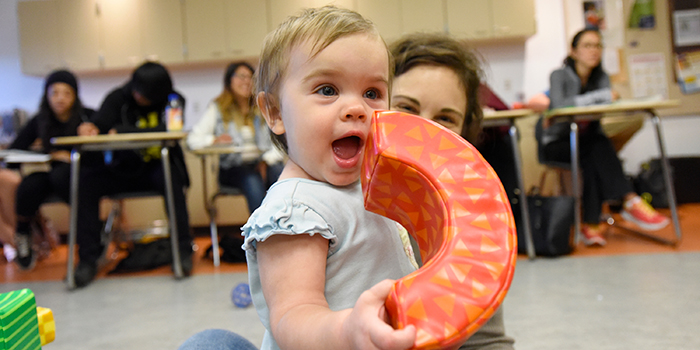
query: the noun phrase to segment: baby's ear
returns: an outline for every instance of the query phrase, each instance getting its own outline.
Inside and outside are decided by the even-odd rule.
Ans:
[[[275,98],[271,95],[264,92],[259,92],[256,98],[256,100],[262,114],[265,119],[267,124],[271,131],[275,134],[280,135],[285,133],[285,128],[281,117],[280,110],[279,106]]]

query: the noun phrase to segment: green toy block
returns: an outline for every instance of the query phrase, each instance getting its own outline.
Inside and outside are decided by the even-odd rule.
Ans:
[[[38,329],[37,308],[33,292],[28,289],[19,290],[0,294],[0,350],[40,350],[41,346],[40,337]]]

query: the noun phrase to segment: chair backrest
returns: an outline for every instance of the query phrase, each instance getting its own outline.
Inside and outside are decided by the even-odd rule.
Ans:
[[[540,117],[536,124],[535,131],[535,137],[537,141],[538,156],[538,160],[542,165],[553,167],[567,169],[571,169],[571,162],[565,162],[549,159],[546,156],[544,152],[545,147],[542,141],[543,139],[544,130],[543,125],[544,117]]]

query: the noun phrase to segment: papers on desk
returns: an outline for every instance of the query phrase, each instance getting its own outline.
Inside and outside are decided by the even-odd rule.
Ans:
[[[40,153],[28,151],[18,150],[14,150],[11,149],[7,150],[0,150],[0,159],[7,163],[45,163],[51,161],[51,155],[47,154]]]

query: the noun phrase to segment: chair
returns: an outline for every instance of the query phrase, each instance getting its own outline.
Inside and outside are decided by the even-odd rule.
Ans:
[[[567,187],[564,182],[563,171],[570,171],[572,179],[571,192],[575,199],[574,214],[574,226],[575,228],[574,241],[575,246],[580,242],[581,236],[582,217],[581,208],[582,204],[581,191],[581,184],[579,164],[577,161],[568,162],[564,162],[548,159],[544,153],[544,149],[541,142],[543,134],[543,128],[542,124],[544,119],[543,116],[537,123],[535,130],[535,136],[537,141],[538,151],[538,160],[541,164],[554,169],[558,172],[560,183],[560,188],[564,189]],[[576,159],[578,152],[578,125],[573,122],[569,122],[571,131],[570,133],[571,153],[571,160]]]

